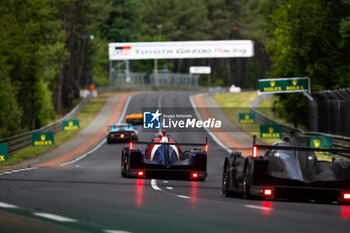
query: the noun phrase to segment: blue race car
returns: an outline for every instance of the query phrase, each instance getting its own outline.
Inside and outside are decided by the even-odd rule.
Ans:
[[[137,141],[138,139],[138,131],[130,124],[118,124],[110,126],[109,127],[106,135],[107,139],[107,143],[109,144],[115,142],[119,142],[132,141],[130,140]]]
[[[161,135],[150,142],[135,142],[138,144],[145,144],[146,146],[145,150],[137,149],[133,149],[133,142],[130,142],[129,147],[125,147],[122,151],[121,166],[121,175],[124,177],[147,178],[185,179],[201,181],[204,181],[207,176],[207,151],[208,147],[207,142],[202,144],[196,143],[179,143],[172,139],[171,140],[164,130]],[[196,148],[182,151],[179,146],[203,146],[205,150]]]

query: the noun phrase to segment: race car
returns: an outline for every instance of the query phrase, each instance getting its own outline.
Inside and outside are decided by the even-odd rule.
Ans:
[[[109,144],[115,142],[123,142],[132,140],[137,141],[138,139],[138,131],[130,124],[117,124],[115,125],[109,126],[107,132],[106,136],[108,145]]]
[[[310,137],[287,137],[284,142],[278,143],[272,146],[260,145],[255,145],[255,139],[253,145],[252,156],[242,157],[239,152],[235,152],[225,158],[223,171],[222,184],[222,191],[225,196],[242,196],[246,198],[279,199],[292,199],[304,201],[331,202],[337,201],[339,203],[350,203],[350,164],[349,160],[350,150],[340,149],[332,149],[310,148]],[[321,153],[333,153],[331,161],[321,161],[316,156]],[[258,150],[263,150],[267,150],[264,156],[257,156]]]
[[[143,122],[143,114],[141,113],[137,114],[130,114],[126,116],[126,122],[132,124],[142,124]]]
[[[147,178],[185,179],[190,180],[204,181],[207,176],[207,151],[208,147],[207,142],[203,144],[195,143],[179,143],[172,139],[164,131],[161,135],[150,142],[136,142],[139,144],[145,144],[146,146],[145,150],[139,149],[133,149],[133,142],[130,142],[129,147],[125,147],[122,151],[121,164],[121,175],[124,177]],[[180,146],[200,146],[205,148],[203,149],[193,148],[193,149],[182,151]]]

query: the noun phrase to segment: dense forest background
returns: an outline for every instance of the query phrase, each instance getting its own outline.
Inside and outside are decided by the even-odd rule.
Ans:
[[[108,85],[108,61],[107,46],[108,42],[167,41],[249,39],[255,42],[255,57],[247,59],[210,59],[164,60],[159,61],[159,69],[166,67],[172,72],[187,72],[190,65],[210,65],[212,69],[212,86],[229,86],[234,84],[245,89],[257,88],[257,79],[265,77],[311,77],[313,90],[333,89],[350,86],[350,0],[116,0],[0,0],[0,138],[41,127],[70,108],[78,97],[80,88],[85,86],[86,77],[93,77],[95,84],[101,86]],[[132,61],[132,72],[152,72],[154,61]],[[301,108],[305,105],[298,95],[287,95],[280,100],[286,106],[300,102]]]

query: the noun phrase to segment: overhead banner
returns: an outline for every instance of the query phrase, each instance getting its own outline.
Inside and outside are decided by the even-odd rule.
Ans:
[[[218,58],[241,57],[250,57],[254,56],[254,48],[253,41],[249,40],[221,40],[217,41],[190,41],[168,42],[141,42],[119,43],[109,43],[109,60],[129,60],[152,59],[174,59],[197,58]]]
[[[190,71],[191,74],[210,74],[211,72],[211,67],[209,66],[191,66],[189,71]]]
[[[262,93],[277,93],[296,92],[305,92],[310,91],[310,78],[280,78],[278,79],[259,79],[259,91]]]

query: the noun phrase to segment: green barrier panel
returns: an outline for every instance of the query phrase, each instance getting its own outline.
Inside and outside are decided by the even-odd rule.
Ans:
[[[260,137],[264,139],[281,139],[282,137],[282,126],[280,125],[260,125]]]
[[[244,124],[254,124],[256,122],[255,117],[255,113],[239,113],[239,123]]]
[[[0,162],[6,162],[8,159],[8,143],[0,143]]]
[[[78,130],[80,128],[80,124],[79,120],[73,119],[75,120],[64,120],[62,123],[63,130],[65,131]]]
[[[32,133],[32,146],[49,146],[54,145],[54,133],[52,132],[46,132],[44,133]]]

